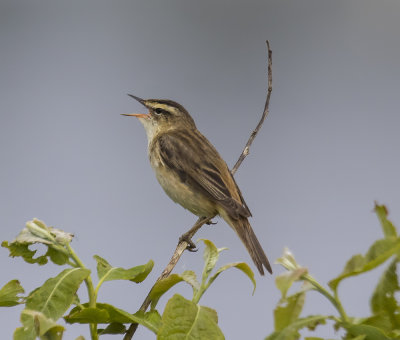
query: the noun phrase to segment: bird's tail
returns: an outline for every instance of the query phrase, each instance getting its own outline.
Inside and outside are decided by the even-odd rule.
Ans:
[[[272,269],[270,265],[269,261],[252,228],[247,218],[240,218],[236,220],[228,219],[227,221],[230,225],[235,231],[245,246],[253,261],[261,275],[264,275],[264,266],[271,275],[272,273]]]

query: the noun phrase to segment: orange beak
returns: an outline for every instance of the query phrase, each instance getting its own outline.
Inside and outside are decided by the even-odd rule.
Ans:
[[[151,116],[149,114],[145,114],[133,113],[131,114],[123,114],[121,115],[128,116],[133,116],[139,118],[143,118],[147,119]],[[146,101],[143,99],[139,97],[135,96],[131,94],[129,94],[127,95],[131,97],[143,105],[146,106]]]
[[[149,116],[149,114],[133,113],[131,114],[122,114],[120,115],[129,116],[133,116],[139,118],[146,118],[146,120]]]

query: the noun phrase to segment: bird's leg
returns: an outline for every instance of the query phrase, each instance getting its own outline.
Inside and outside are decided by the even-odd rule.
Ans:
[[[195,244],[191,239],[187,231],[187,233],[182,234],[179,239],[179,243],[184,242],[186,242],[188,244],[186,248],[186,249],[191,252],[195,252],[199,249],[197,249]]]
[[[196,252],[197,250],[195,243],[191,240],[195,233],[205,224],[215,224],[210,220],[215,216],[212,216],[208,217],[200,217],[189,231],[181,235],[179,239],[179,243],[184,241],[188,243],[187,250],[191,251],[192,252]]]

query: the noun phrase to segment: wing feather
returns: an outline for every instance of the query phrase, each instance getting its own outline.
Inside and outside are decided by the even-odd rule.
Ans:
[[[238,188],[225,163],[210,142],[202,135],[197,131],[193,131],[194,133],[189,134],[184,130],[166,132],[157,138],[161,158],[164,164],[177,173],[182,182],[190,186],[195,186],[194,190],[199,189],[210,199],[224,208],[230,216],[236,219],[240,217],[249,217],[251,214],[244,201]],[[229,186],[234,192],[229,191]]]

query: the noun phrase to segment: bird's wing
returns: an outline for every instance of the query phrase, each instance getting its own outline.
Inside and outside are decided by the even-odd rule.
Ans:
[[[249,217],[251,214],[242,198],[239,190],[225,163],[210,142],[196,130],[189,134],[186,130],[179,130],[162,134],[157,139],[160,155],[162,160],[171,170],[176,172],[180,179],[188,185],[200,190],[208,197],[221,206],[227,211],[230,216],[236,219],[240,217]]]

